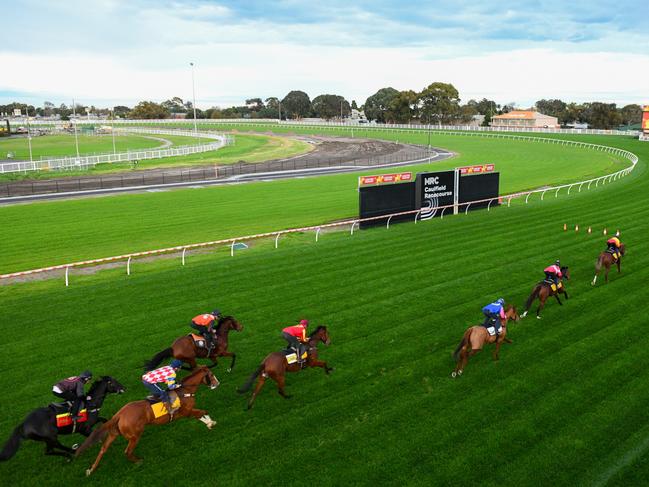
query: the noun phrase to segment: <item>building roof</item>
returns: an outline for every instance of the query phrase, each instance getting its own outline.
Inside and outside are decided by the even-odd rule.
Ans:
[[[546,117],[547,115],[542,114],[538,112],[529,110],[513,110],[513,111],[501,115],[497,115],[492,118],[494,119],[498,119],[502,120],[507,119],[535,119],[540,117],[538,116]]]

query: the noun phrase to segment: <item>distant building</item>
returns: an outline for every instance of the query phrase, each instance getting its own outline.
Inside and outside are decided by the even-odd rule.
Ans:
[[[351,114],[350,118],[352,121],[356,121],[367,120],[364,111],[352,108],[351,110]]]
[[[578,122],[574,121],[576,122],[567,123],[566,126],[567,128],[578,129],[587,129],[589,128],[589,124],[585,122]]]
[[[497,115],[492,118],[491,127],[513,128],[559,128],[558,118],[542,114],[538,112],[529,110],[515,110],[501,115]]]
[[[171,113],[170,116],[170,118],[175,119],[183,119],[187,118],[187,114],[185,113]]]

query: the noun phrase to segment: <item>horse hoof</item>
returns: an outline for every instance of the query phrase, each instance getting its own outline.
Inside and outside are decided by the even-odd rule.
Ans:
[[[451,375],[452,378],[456,378],[457,376],[457,374],[454,370],[451,374]]]
[[[73,444],[71,448],[74,450],[77,450],[79,448],[79,444],[78,443],[74,443],[76,444]]]
[[[226,370],[229,374],[232,370],[232,368],[227,368]]]
[[[458,376],[461,376],[463,374],[463,370],[459,370],[458,372]]]
[[[541,319],[543,318],[539,316],[535,317],[540,320]]]
[[[525,318],[527,316],[527,312],[524,312],[521,316],[521,318]]]
[[[90,468],[88,468],[85,473],[87,475],[85,476],[90,476],[92,473],[92,469]]]

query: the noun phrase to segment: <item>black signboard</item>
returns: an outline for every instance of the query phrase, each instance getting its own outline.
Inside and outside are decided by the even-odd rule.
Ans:
[[[499,173],[493,172],[460,177],[459,194],[459,204],[466,202],[498,197],[499,193]],[[476,208],[487,207],[490,201],[486,201],[482,203],[472,203],[469,208],[471,210]]]
[[[401,212],[415,210],[415,182],[375,186],[363,187],[359,188],[359,217],[362,219]],[[385,225],[387,219],[378,219],[360,223],[360,228],[365,228],[376,225]],[[393,217],[391,221],[396,221],[414,218],[412,214],[399,217]]]
[[[441,210],[436,209],[442,206],[453,205],[454,199],[455,171],[448,171],[429,173],[421,173],[417,174],[416,183],[416,199],[417,209],[421,209],[420,219],[425,220],[441,214]]]

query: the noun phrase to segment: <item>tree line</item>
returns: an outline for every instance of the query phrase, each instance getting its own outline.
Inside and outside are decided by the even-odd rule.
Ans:
[[[254,119],[300,119],[312,117],[328,120],[350,117],[352,109],[362,110],[368,120],[382,123],[465,124],[471,122],[475,115],[484,115],[483,125],[488,126],[495,115],[504,114],[516,108],[514,103],[500,104],[486,98],[477,101],[472,99],[462,105],[458,90],[450,83],[434,82],[419,92],[411,90],[400,91],[390,87],[382,88],[372,95],[359,107],[354,100],[350,103],[342,95],[322,94],[311,100],[305,91],[293,90],[280,100],[276,97],[247,99],[244,105],[225,108],[213,107],[203,110],[196,107],[196,117],[203,119],[249,118]],[[618,108],[615,103],[590,102],[581,104],[554,99],[541,99],[528,108],[558,118],[559,124],[587,123],[590,128],[613,129],[623,125],[632,125],[641,122],[642,110],[639,105],[633,104]],[[118,105],[111,110],[76,104],[74,109],[78,115],[85,115],[87,110],[93,114],[136,119],[161,119],[173,117],[193,118],[194,114],[193,104],[177,96],[161,103],[142,101],[132,108]],[[15,107],[32,116],[48,116],[59,115],[61,119],[68,120],[74,110],[63,103],[57,107],[49,101],[41,107],[18,103],[0,105],[0,113],[12,114]]]

